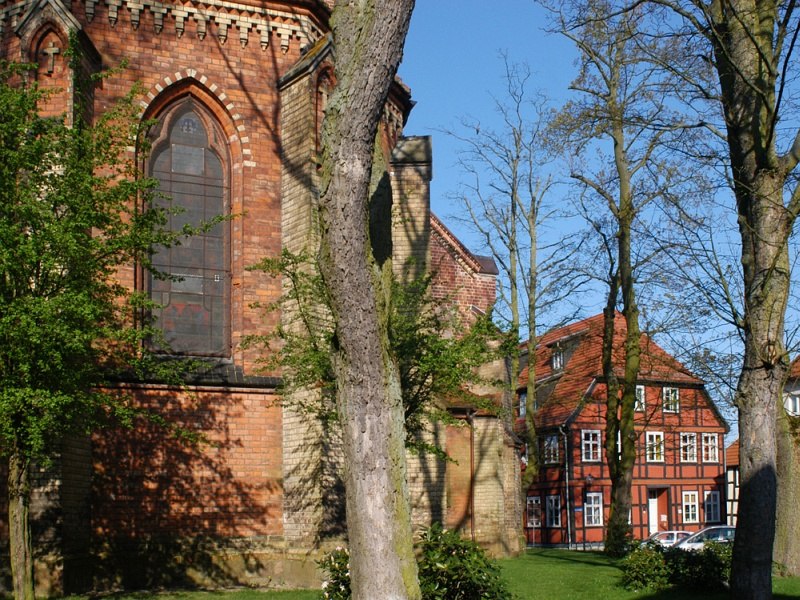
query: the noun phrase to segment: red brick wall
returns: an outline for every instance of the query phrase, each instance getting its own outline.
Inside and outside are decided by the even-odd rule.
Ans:
[[[226,392],[208,389],[189,394],[163,389],[136,394],[140,405],[156,412],[171,423],[204,436],[197,444],[178,441],[163,428],[140,419],[133,430],[108,430],[94,435],[94,467],[92,528],[99,539],[116,536],[181,536],[204,535],[231,537],[278,535],[282,533],[282,479],[280,410],[275,396],[262,392],[243,390]]]
[[[496,279],[494,275],[478,272],[460,256],[459,252],[444,238],[434,231],[431,236],[430,247],[430,253],[431,269],[434,275],[433,292],[436,297],[452,299],[464,315],[473,314],[472,307],[476,307],[482,311],[486,311],[494,304],[496,296]]]

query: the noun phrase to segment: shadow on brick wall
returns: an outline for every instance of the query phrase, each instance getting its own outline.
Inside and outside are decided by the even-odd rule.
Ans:
[[[137,589],[167,586],[225,585],[261,583],[266,569],[265,556],[280,550],[281,510],[280,424],[280,409],[275,406],[275,397],[264,393],[228,393],[224,390],[190,393],[171,391],[141,390],[136,393],[138,402],[184,432],[202,436],[194,440],[142,418],[133,429],[108,430],[94,436],[94,475],[92,487],[93,587],[103,589],[114,588]]]

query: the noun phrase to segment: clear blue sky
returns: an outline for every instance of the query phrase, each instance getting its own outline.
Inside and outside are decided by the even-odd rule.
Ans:
[[[458,210],[447,200],[447,194],[456,190],[460,175],[456,167],[457,147],[454,141],[436,130],[455,126],[462,116],[471,116],[490,126],[494,117],[492,94],[502,98],[504,87],[504,68],[499,52],[506,51],[511,62],[527,62],[534,74],[531,90],[542,89],[554,100],[563,99],[574,73],[573,59],[575,52],[571,44],[561,37],[542,31],[546,24],[545,12],[532,0],[417,0],[399,74],[412,91],[412,97],[417,103],[404,130],[406,135],[431,135],[433,139],[433,180],[431,190],[432,209],[459,237],[470,238],[448,217]],[[463,239],[468,245],[473,246],[469,239]]]
[[[433,180],[431,186],[431,207],[471,250],[481,253],[480,244],[451,217],[459,211],[448,198],[448,194],[457,191],[460,174],[456,164],[458,148],[455,141],[436,129],[456,127],[461,117],[470,116],[489,126],[497,122],[492,94],[501,98],[505,87],[503,62],[499,55],[500,51],[506,51],[510,62],[527,62],[533,74],[530,91],[541,90],[558,106],[569,94],[568,87],[576,73],[576,52],[571,42],[562,37],[545,31],[548,25],[546,12],[533,0],[417,0],[399,74],[411,90],[416,103],[404,131],[405,135],[431,135],[433,142]]]

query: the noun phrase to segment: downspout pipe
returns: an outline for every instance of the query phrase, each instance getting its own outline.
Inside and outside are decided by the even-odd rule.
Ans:
[[[474,508],[475,504],[475,438],[474,417],[477,411],[468,411],[467,418],[470,429],[470,504],[469,508],[470,514],[470,529],[472,542],[475,542],[475,512]]]
[[[564,442],[565,464],[565,498],[566,518],[567,536],[568,548],[572,548],[571,510],[570,495],[570,464],[569,460],[570,454],[570,450],[568,444],[568,427],[564,424],[559,427],[559,430],[563,437]]]

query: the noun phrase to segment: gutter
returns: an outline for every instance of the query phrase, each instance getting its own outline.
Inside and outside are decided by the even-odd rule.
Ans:
[[[567,536],[568,548],[572,548],[571,512],[569,480],[570,469],[569,460],[570,453],[568,445],[568,429],[565,424],[559,427],[559,429],[564,439],[565,465],[565,500],[566,516]]]

